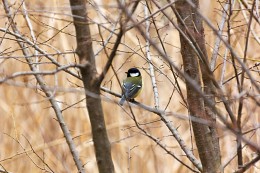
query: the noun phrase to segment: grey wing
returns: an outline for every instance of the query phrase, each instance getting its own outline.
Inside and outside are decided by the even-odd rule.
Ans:
[[[141,86],[141,85],[131,83],[127,82],[126,81],[123,85],[123,89],[125,94],[126,99],[130,99],[133,98],[134,95],[140,90]]]

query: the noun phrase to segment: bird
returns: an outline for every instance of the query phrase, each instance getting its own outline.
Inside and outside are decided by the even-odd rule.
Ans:
[[[139,95],[142,89],[142,77],[140,71],[136,68],[131,68],[125,73],[127,74],[127,78],[123,80],[122,89],[122,96],[120,102],[119,100],[119,105],[121,105],[122,106],[126,100],[128,100],[126,101],[132,100]]]

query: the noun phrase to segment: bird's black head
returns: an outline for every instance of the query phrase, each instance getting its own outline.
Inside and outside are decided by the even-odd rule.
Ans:
[[[127,73],[127,77],[136,77],[141,76],[141,75],[140,71],[136,68],[130,68]]]

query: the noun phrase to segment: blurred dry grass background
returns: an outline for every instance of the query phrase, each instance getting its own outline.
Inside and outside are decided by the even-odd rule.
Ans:
[[[76,168],[53,111],[48,101],[40,90],[30,86],[36,86],[37,84],[33,76],[25,76],[14,79],[11,84],[0,84],[0,112],[1,116],[0,127],[0,165],[9,171],[17,173],[34,172],[43,172],[46,167],[43,161],[51,167],[54,172],[76,172]],[[103,104],[109,138],[112,143],[112,151],[116,172],[189,172],[189,170],[166,153],[147,137],[141,134],[128,114],[128,108],[123,109],[115,104],[119,99],[106,93],[101,93],[106,99]],[[95,160],[89,121],[84,98],[81,81],[64,72],[60,72],[57,74],[44,77],[48,85],[58,89],[55,93],[54,97],[60,104],[66,122],[73,135],[78,150],[87,172],[98,172]],[[69,52],[74,51],[76,47],[74,27],[72,21],[69,2],[62,0],[47,0],[43,1],[31,0],[25,0],[39,45],[46,53]],[[145,104],[153,106],[153,92],[148,67],[144,52],[145,43],[142,37],[136,30],[132,29],[123,37],[121,45],[113,64],[121,81],[125,76],[124,72],[130,67],[135,66],[141,69],[145,83],[145,87],[137,100]],[[170,98],[170,103],[166,110],[183,114],[187,114],[187,110],[183,104],[179,95],[172,85],[173,78],[167,65],[152,49],[153,57],[153,63],[162,73],[156,72],[159,92],[161,109],[165,108]],[[165,126],[155,114],[134,107],[134,112],[138,120],[149,133],[159,138],[177,156],[188,165],[192,166],[183,154],[178,144]],[[0,71],[1,77],[20,71],[28,71],[29,69],[17,44],[13,37],[6,35],[0,48]],[[102,7],[98,11],[94,3],[88,4],[89,16],[94,22],[91,26],[91,32],[93,36],[93,46],[95,53],[102,47],[100,43],[101,40],[96,23],[101,23],[111,29],[112,25],[105,20],[101,13],[111,19],[116,20],[118,10],[115,6],[117,1],[94,1]],[[158,25],[168,53],[174,62],[181,68],[182,66],[178,33],[161,14],[156,17]],[[239,26],[232,30],[232,38],[236,52],[242,57],[245,44],[246,25],[242,15],[238,13],[233,24]],[[260,108],[249,99],[245,99],[243,115],[244,119],[243,128],[244,130],[259,126],[259,116]],[[224,129],[219,129],[223,163],[233,157],[236,151],[236,144],[235,137],[229,132]],[[214,1],[202,0],[201,7],[203,14],[209,18],[216,27],[220,20],[219,3]],[[196,154],[196,144],[191,139],[190,122],[173,117],[169,117],[178,130],[189,147],[193,147]],[[251,36],[249,40],[248,61],[248,66],[252,66],[259,61],[260,45]],[[120,86],[111,70],[102,85],[120,94]],[[19,9],[15,17],[17,25],[25,37],[31,38],[28,28]],[[70,64],[78,61],[77,57],[72,53],[53,55],[60,64]],[[209,57],[211,57],[215,37],[209,27],[205,26],[206,39]],[[235,81],[233,79],[223,87],[230,98],[236,99],[238,95]],[[216,77],[219,81],[225,48],[222,44],[219,54],[217,65],[221,65],[214,71]],[[56,68],[45,57],[41,57],[40,70],[53,70]],[[97,57],[97,65],[100,73],[107,59],[106,55],[103,50]],[[1,3],[0,28],[8,28],[8,23]],[[254,157],[253,152],[245,146],[244,153],[244,160],[248,161]],[[259,129],[247,135],[254,142],[259,143]],[[236,169],[236,158],[226,167],[225,172],[230,172]],[[232,67],[228,62],[225,80],[234,75]],[[142,6],[139,5],[137,19],[141,21],[144,15]],[[13,5],[13,11],[17,10],[21,2],[13,0],[8,2]],[[247,172],[259,172],[259,163]],[[252,24],[254,30],[259,35],[259,26],[256,22]],[[107,38],[110,33],[101,28],[103,37]],[[185,83],[179,79],[183,93],[185,94]],[[232,110],[237,111],[237,99],[232,105]],[[249,91],[252,85],[245,80],[246,87]],[[155,30],[151,29],[151,36],[155,36]],[[112,48],[113,44],[109,43],[107,47]],[[69,89],[79,89],[76,91],[69,91]],[[78,73],[77,69],[73,69],[74,73]],[[224,111],[220,102],[219,107]],[[259,79],[259,75],[254,77]]]

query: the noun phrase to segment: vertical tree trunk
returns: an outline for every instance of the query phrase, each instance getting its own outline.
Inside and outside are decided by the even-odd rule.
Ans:
[[[199,61],[201,72],[204,92],[207,97],[208,100],[215,105],[215,96],[214,98],[215,89],[213,83],[211,79],[211,74],[208,73],[209,68],[205,67],[207,66],[209,67],[209,61],[206,49],[205,42],[204,28],[201,16],[197,13],[197,10],[192,8],[193,16],[193,20],[197,29],[198,34],[194,35],[195,39],[205,58],[205,62],[208,64],[203,63],[201,59],[199,59]],[[215,159],[216,167],[221,167],[221,158],[219,142],[219,138],[217,132],[217,130],[215,126],[211,127],[208,128],[210,128],[214,147],[215,155]],[[210,107],[207,102],[204,102],[204,106],[205,112],[207,117],[210,118],[213,124],[216,124],[216,116],[214,112],[210,109]],[[199,8],[199,0],[195,0],[194,2],[197,7],[198,10]]]
[[[207,173],[210,172],[222,172],[221,163],[220,151],[218,138],[216,130],[214,127],[209,127],[209,126],[194,122],[192,122],[193,130],[197,147],[199,154],[203,167],[203,172]],[[200,61],[195,52],[189,45],[186,39],[184,39],[180,34],[181,48],[181,52],[183,60],[185,73],[186,73],[192,78],[203,88],[204,92],[213,103],[215,103],[213,92],[213,86],[209,75],[204,62]],[[185,32],[189,32],[191,36],[195,39],[197,44],[204,55],[206,63],[208,63],[207,54],[205,46],[204,31],[202,23],[202,20],[195,10],[184,0],[180,0],[176,2],[176,8],[178,12],[183,20],[182,21],[178,20],[179,27]],[[186,83],[187,93],[187,99],[189,110],[191,115],[211,121],[214,125],[216,122],[215,116],[207,104],[204,104],[204,100],[192,88],[189,83]],[[199,6],[198,0],[193,0],[193,3]],[[181,23],[184,21],[186,27]]]
[[[82,78],[86,92],[92,94],[92,96],[86,95],[86,99],[88,112],[91,124],[93,140],[98,168],[100,173],[110,173],[114,172],[114,168],[111,156],[111,147],[108,138],[104,119],[100,96],[100,84],[98,75],[96,70],[96,66],[95,59],[92,47],[92,41],[87,17],[86,0],[70,0],[70,3],[73,16],[76,33],[77,45],[76,51],[79,57],[80,63],[84,66],[80,67]]]

